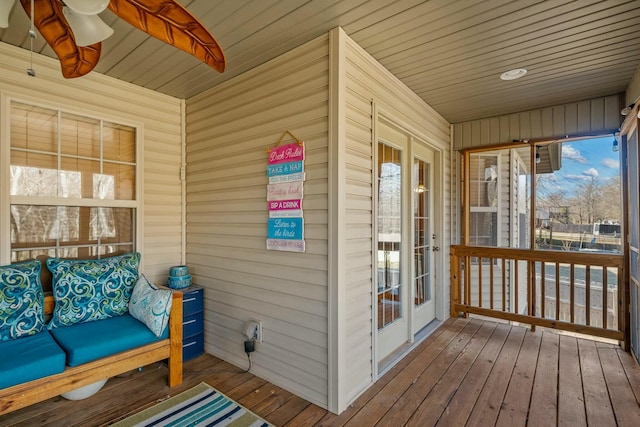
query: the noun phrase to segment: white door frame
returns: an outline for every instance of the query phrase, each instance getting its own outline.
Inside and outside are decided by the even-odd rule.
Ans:
[[[445,209],[447,202],[444,197],[445,180],[444,171],[445,153],[433,143],[430,142],[430,138],[417,130],[413,126],[377,105],[375,101],[372,101],[372,154],[372,178],[374,183],[377,178],[377,160],[378,128],[380,120],[384,120],[411,136],[408,158],[413,159],[411,147],[413,144],[422,143],[434,153],[434,181],[433,185],[434,197],[434,222],[433,231],[437,237],[433,244],[442,249],[434,255],[434,295],[436,307],[436,320],[443,320],[448,317],[448,310],[449,302],[444,299],[449,295],[448,289],[449,283],[442,280],[447,277],[445,258],[449,252],[445,245]],[[372,361],[374,377],[376,379],[380,376],[379,365],[381,359],[378,352],[377,307],[377,269],[376,265],[377,253],[377,246],[372,248],[372,259],[373,273],[371,300],[372,312]],[[373,237],[377,237],[377,217],[376,213],[377,197],[374,189],[373,200],[372,219]],[[411,331],[411,318],[407,323],[407,342],[413,342],[413,335]],[[386,368],[389,368],[402,358],[400,357]],[[406,213],[411,216],[411,212]]]

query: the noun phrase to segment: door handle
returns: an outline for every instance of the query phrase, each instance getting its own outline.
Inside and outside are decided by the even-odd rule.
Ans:
[[[440,248],[436,246],[434,248],[433,246],[433,251],[435,252],[440,251]]]

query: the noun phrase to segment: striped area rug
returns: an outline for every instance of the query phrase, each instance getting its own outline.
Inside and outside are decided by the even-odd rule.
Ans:
[[[265,421],[250,411],[203,382],[197,386],[170,398],[154,406],[144,410],[113,425],[117,427],[150,426],[173,426],[177,427],[192,426],[209,426],[248,427],[273,427],[273,425]]]

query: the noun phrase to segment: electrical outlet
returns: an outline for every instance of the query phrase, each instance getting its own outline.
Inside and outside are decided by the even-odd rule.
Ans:
[[[260,343],[262,342],[262,321],[257,320],[253,319],[249,319],[245,325],[244,334],[247,338],[254,340]]]
[[[257,325],[255,333],[255,338],[256,342],[262,343],[263,339],[263,328],[262,321],[251,319],[251,321],[255,322],[256,326]]]

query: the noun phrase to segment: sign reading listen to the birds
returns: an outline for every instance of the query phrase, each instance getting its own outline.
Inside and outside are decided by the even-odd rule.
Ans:
[[[266,245],[268,250],[275,250],[295,252],[305,252],[304,229],[304,222],[302,205],[303,195],[303,183],[305,179],[304,166],[305,147],[303,142],[299,141],[297,143],[287,144],[268,150],[267,176],[269,180],[267,187],[267,205],[269,213],[267,228],[267,238]],[[283,136],[289,132],[285,132]]]
[[[268,233],[267,235],[268,239],[302,240],[303,236],[303,218],[269,218],[268,223]]]

